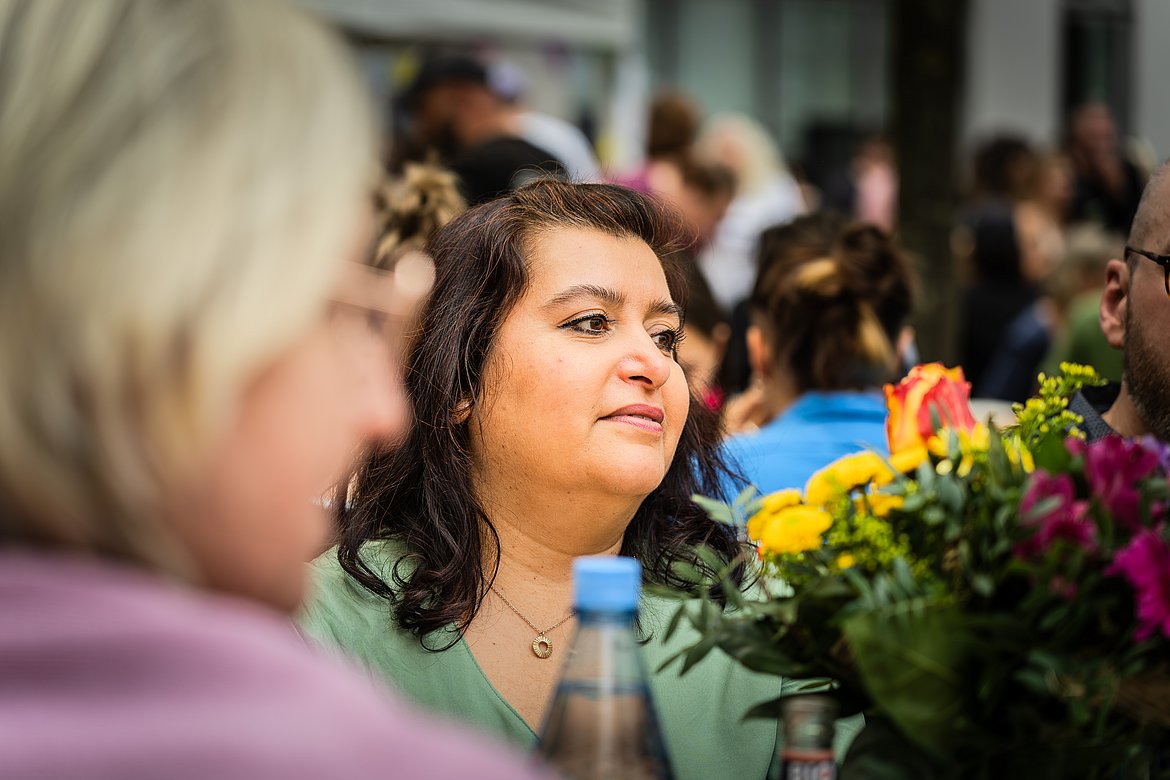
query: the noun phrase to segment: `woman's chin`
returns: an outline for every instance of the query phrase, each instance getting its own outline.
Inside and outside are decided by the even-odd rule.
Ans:
[[[593,486],[605,486],[611,494],[642,500],[658,488],[666,474],[661,465],[651,466],[644,464],[626,464],[614,463],[609,464],[605,473],[596,475]]]

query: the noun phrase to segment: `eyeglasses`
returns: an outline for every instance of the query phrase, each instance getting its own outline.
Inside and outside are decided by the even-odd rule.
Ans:
[[[360,361],[375,359],[389,347],[389,355],[398,360],[403,359],[418,305],[429,290],[433,276],[433,266],[427,256],[417,252],[412,256],[404,257],[395,266],[393,271],[382,271],[357,263],[347,263],[344,278],[329,302],[329,324],[339,345],[343,345]]]
[[[1164,283],[1166,291],[1168,297],[1170,297],[1170,255],[1160,255],[1128,245],[1125,245],[1125,252],[1139,255],[1156,263],[1162,268],[1164,277]]]

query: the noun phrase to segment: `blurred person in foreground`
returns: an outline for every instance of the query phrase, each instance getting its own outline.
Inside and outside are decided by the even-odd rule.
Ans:
[[[525,777],[528,769],[495,749],[407,710],[356,674],[306,647],[287,618],[306,592],[305,560],[329,532],[329,519],[312,498],[326,480],[341,476],[362,440],[396,435],[409,416],[384,324],[395,292],[357,263],[369,245],[374,136],[366,99],[340,42],[301,15],[272,2],[223,0],[1,0],[0,5],[0,477],[0,774],[15,778],[140,778]]]
[[[695,493],[717,494],[723,475],[714,418],[692,394],[677,355],[686,288],[677,264],[677,226],[653,200],[623,186],[545,181],[535,182],[453,220],[431,243],[437,277],[407,363],[406,382],[417,417],[401,448],[373,454],[360,468],[351,502],[338,501],[343,536],[339,549],[317,560],[318,585],[301,621],[307,635],[345,650],[419,703],[530,748],[536,743],[575,623],[571,602],[571,563],[576,556],[622,554],[640,559],[646,581],[686,588],[673,565],[683,561],[710,572],[695,550],[700,543],[729,565],[732,581],[746,585],[746,548],[730,527],[714,522],[689,498]],[[665,628],[678,602],[646,591],[638,613],[645,643],[639,645],[671,761],[680,780],[765,777],[776,753],[777,722],[741,719],[750,706],[802,683],[751,673],[724,654],[711,654],[684,675],[663,663],[699,637],[686,625],[668,639]]]
[[[759,428],[743,418],[735,422],[743,431],[725,441],[725,451],[747,480],[765,493],[802,486],[813,472],[839,457],[862,448],[886,450],[886,405],[880,388],[900,375],[900,356],[912,338],[907,323],[912,312],[914,281],[908,261],[877,226],[846,222],[839,216],[823,214],[801,217],[775,231],[767,242],[772,254],[764,259],[750,302],[753,323],[747,334],[749,356],[759,383],[754,412]]]
[[[1110,346],[1123,353],[1122,382],[1099,387],[1085,388],[1071,400],[1069,408],[1084,419],[1083,427],[1089,442],[1115,433],[1128,437],[1152,435],[1165,442],[1170,441],[1170,274],[1170,162],[1159,168],[1150,179],[1142,195],[1122,258],[1107,262],[1099,313],[1101,328]]]

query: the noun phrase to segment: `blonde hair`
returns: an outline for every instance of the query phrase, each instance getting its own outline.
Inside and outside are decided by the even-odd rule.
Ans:
[[[0,423],[0,544],[23,543],[83,548],[179,573],[185,563],[159,517],[168,490],[181,483],[227,425],[248,383],[321,315],[342,254],[355,249],[374,164],[374,133],[368,101],[340,42],[306,17],[273,2],[226,0],[0,0]]]
[[[455,175],[433,164],[408,163],[401,178],[384,182],[376,199],[380,236],[374,251],[373,266],[386,271],[394,268],[397,258],[410,251],[424,251],[428,242],[440,229],[466,209],[466,204],[459,192]]]
[[[766,129],[759,122],[745,114],[731,112],[715,115],[705,124],[696,145],[702,158],[730,166],[735,174],[737,194],[749,194],[761,191],[776,174],[784,172],[787,168],[779,148]],[[723,159],[721,146],[730,146],[733,159]]]

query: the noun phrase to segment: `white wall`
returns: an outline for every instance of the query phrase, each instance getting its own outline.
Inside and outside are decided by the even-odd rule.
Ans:
[[[706,113],[733,111],[756,113],[753,74],[753,52],[754,48],[752,7],[750,3],[739,0],[681,0],[678,19],[679,85],[691,94]]]
[[[1170,3],[1165,0],[1134,0],[1133,60],[1134,84],[1134,131],[1141,139],[1149,144],[1159,162],[1170,156],[1170,56],[1167,35],[1170,30]]]
[[[1012,132],[1049,148],[1058,143],[1060,130],[1060,0],[972,0],[970,11],[967,62],[967,91],[964,110],[963,139],[967,146],[998,132]],[[1170,12],[1170,4],[1163,0],[1144,0],[1147,5],[1160,5],[1164,14]]]

